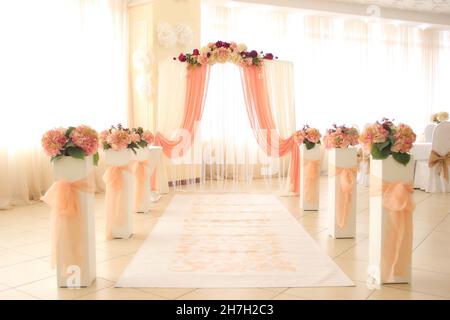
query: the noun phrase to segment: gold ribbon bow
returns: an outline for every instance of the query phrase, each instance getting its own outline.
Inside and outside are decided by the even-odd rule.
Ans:
[[[450,164],[450,152],[449,152],[444,156],[442,156],[433,150],[432,150],[429,158],[428,165],[431,168],[437,165],[438,167],[438,174],[442,175],[444,178],[447,183],[449,180],[449,171],[448,167]]]
[[[47,192],[41,199],[51,207],[51,231],[52,253],[51,264],[54,269],[57,259],[61,264],[61,275],[64,277],[68,266],[75,265],[82,268],[84,263],[83,248],[83,244],[86,240],[84,236],[85,232],[80,210],[80,206],[78,196],[78,192],[91,193],[95,193],[94,171],[88,177],[73,182],[62,180],[54,182]]]

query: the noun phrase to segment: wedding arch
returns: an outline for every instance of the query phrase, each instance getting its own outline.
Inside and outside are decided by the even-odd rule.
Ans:
[[[165,157],[172,159],[183,156],[195,139],[195,124],[201,122],[207,92],[210,70],[216,63],[233,63],[239,68],[244,96],[246,111],[254,135],[259,146],[270,157],[282,157],[290,153],[289,182],[289,188],[292,193],[299,194],[299,147],[296,140],[296,131],[286,138],[282,138],[273,116],[268,90],[268,84],[266,74],[266,62],[277,59],[273,54],[247,50],[246,45],[233,42],[216,41],[200,49],[196,49],[191,53],[181,53],[175,60],[186,65],[186,84],[183,113],[179,130],[187,134],[181,135],[171,139],[157,131],[155,135],[155,145],[162,146]],[[152,178],[152,186],[155,187],[156,179],[155,173]]]

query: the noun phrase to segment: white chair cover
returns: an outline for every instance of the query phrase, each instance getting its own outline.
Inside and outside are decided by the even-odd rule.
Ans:
[[[425,141],[423,142],[432,142],[433,133],[435,128],[436,128],[436,124],[428,124],[425,129],[424,132],[424,137]]]
[[[428,160],[424,161],[417,161],[414,182],[415,187],[432,193],[443,192],[450,192],[450,182],[446,182],[444,178],[438,173],[438,167],[428,168]],[[443,156],[450,152],[450,122],[443,122],[435,127],[432,140],[432,150]]]

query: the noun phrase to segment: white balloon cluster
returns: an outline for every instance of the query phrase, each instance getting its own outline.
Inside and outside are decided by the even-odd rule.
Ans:
[[[152,90],[151,82],[152,68],[152,57],[151,53],[146,48],[142,47],[135,50],[132,57],[133,64],[136,74],[134,84],[135,89],[140,97],[147,100],[151,98]]]
[[[192,30],[188,25],[184,24],[177,24],[174,26],[166,22],[163,22],[158,25],[157,33],[158,35],[158,41],[161,46],[167,48],[173,47],[177,44],[181,46],[187,46],[193,43],[194,34]]]

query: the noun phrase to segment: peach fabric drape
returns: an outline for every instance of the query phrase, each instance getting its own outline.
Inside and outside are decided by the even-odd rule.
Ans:
[[[201,121],[206,97],[207,87],[209,79],[209,65],[203,65],[199,67],[188,67],[186,79],[187,80],[186,89],[186,93],[184,105],[184,113],[180,129],[190,134],[189,140],[185,137],[181,136],[174,140],[171,140],[163,136],[160,132],[156,132],[154,144],[163,148],[163,153],[169,158],[175,158],[183,156],[183,154],[191,145],[195,137],[195,124]],[[152,173],[150,180],[151,190],[156,190],[156,171]]]
[[[57,259],[61,264],[61,271],[64,277],[68,266],[75,265],[82,268],[84,264],[84,259],[82,249],[86,240],[85,233],[80,210],[80,206],[78,196],[78,192],[89,193],[95,193],[95,176],[93,171],[87,178],[82,179],[72,182],[61,180],[54,182],[47,192],[41,199],[51,207],[51,241],[52,253],[51,266],[55,267]]]
[[[293,135],[286,139],[282,139],[279,135],[273,118],[268,91],[264,65],[260,66],[247,66],[241,67],[241,76],[243,85],[245,102],[248,116],[256,138],[259,145],[269,156],[274,156],[281,157],[291,152],[290,186],[291,191],[295,193],[299,193],[300,184],[299,183],[299,146],[295,141]]]
[[[147,168],[149,165],[150,160],[145,160],[143,161],[135,161],[132,165],[132,172],[135,179],[134,178],[135,183],[134,188],[134,203],[135,211],[139,210],[138,209],[141,205],[143,200],[145,184],[146,172]]]
[[[315,203],[317,200],[317,184],[319,183],[320,171],[320,160],[312,160],[304,159],[303,166],[305,180],[304,185],[304,190],[305,200],[309,203]]]
[[[442,156],[435,151],[433,149],[430,155],[428,164],[430,168],[435,166],[437,165],[438,166],[438,170],[445,180],[447,183],[449,180],[449,176],[450,156],[450,152],[443,156]]]
[[[181,156],[192,143],[194,139],[195,124],[201,120],[206,96],[208,80],[209,80],[209,65],[201,65],[203,66],[188,67],[187,74],[187,83],[183,118],[180,129],[191,135],[187,140],[180,136],[176,140],[171,140],[165,137],[160,132],[156,132],[154,145],[161,146],[165,155],[170,158],[175,158]],[[178,148],[182,142],[183,144],[183,148]]]
[[[413,182],[406,183],[399,181],[390,182],[384,181],[377,177],[371,176],[370,185],[371,183],[371,196],[382,196],[382,206],[389,212],[385,226],[384,238],[382,246],[383,250],[381,262],[381,278],[390,281],[394,281],[396,276],[404,276],[410,264],[412,256],[413,229],[412,222],[412,213],[415,207],[412,195],[413,193]]]
[[[339,176],[339,184],[340,192],[336,195],[337,203],[337,223],[340,228],[342,228],[346,225],[351,208],[354,188],[356,183],[357,167],[350,168],[336,167],[331,167],[331,172],[329,172],[329,176]]]
[[[131,172],[129,166],[109,166],[106,170],[103,179],[106,185],[105,199],[106,219],[106,236],[108,240],[112,239],[112,225],[122,225],[125,221],[125,202],[126,200],[123,193],[123,171]]]

